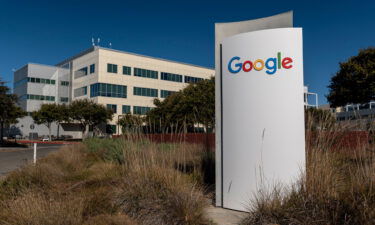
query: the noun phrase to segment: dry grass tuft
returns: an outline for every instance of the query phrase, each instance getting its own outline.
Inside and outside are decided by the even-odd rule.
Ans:
[[[82,224],[154,224],[183,224],[192,225],[209,224],[203,214],[203,208],[207,205],[203,191],[203,175],[202,170],[206,155],[200,146],[184,144],[156,144],[140,139],[131,141],[127,140],[107,140],[91,139],[80,145],[66,147],[38,161],[36,165],[29,165],[10,174],[0,182],[0,224],[28,224],[32,225],[67,224],[77,225]]]

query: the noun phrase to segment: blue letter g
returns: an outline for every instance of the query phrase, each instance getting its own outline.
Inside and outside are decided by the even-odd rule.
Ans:
[[[240,57],[236,56],[234,57],[230,60],[228,64],[228,68],[229,72],[233,73],[237,73],[241,71],[242,67],[242,63],[237,63],[234,65],[236,69],[235,70],[231,68],[233,67],[231,66],[233,61],[236,60],[240,60]]]

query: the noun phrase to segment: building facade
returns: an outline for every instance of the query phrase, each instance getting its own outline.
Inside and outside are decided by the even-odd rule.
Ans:
[[[108,125],[106,130],[111,129],[111,133],[119,134],[121,130],[117,128],[117,122],[121,114],[130,113],[144,115],[154,106],[153,102],[154,98],[164,99],[169,95],[182,89],[190,83],[195,83],[203,79],[208,79],[214,75],[214,69],[151,57],[96,46],[52,66],[33,64],[28,64],[14,72],[14,93],[20,96],[20,106],[29,113],[38,109],[42,103],[53,103],[68,104],[76,99],[88,98],[113,110],[115,114],[112,121]],[[41,125],[35,125],[30,116],[22,119],[14,126],[21,136],[27,136],[32,132],[38,133],[39,136],[48,134],[48,130]],[[80,134],[74,126],[65,124],[62,128],[60,134],[68,134],[81,139]],[[58,131],[52,133],[56,135]]]

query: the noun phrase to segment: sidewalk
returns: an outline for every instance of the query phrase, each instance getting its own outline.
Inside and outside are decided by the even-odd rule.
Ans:
[[[239,225],[242,220],[247,216],[247,212],[242,212],[221,208],[210,205],[206,210],[209,219],[210,219],[215,223],[218,225]]]

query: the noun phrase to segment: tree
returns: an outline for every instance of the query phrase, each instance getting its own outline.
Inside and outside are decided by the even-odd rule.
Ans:
[[[35,111],[32,113],[32,117],[35,123],[38,124],[42,124],[46,125],[49,131],[49,138],[50,142],[52,140],[51,135],[51,127],[52,123],[62,121],[63,115],[66,111],[65,112],[61,111],[61,107],[58,104],[55,103],[51,104],[42,104],[39,110]]]
[[[57,125],[57,137],[59,137],[59,132],[60,124],[64,122],[70,122],[71,120],[71,116],[68,105],[62,104],[58,104],[57,106],[56,104],[57,110],[58,110],[60,114],[56,121]]]
[[[94,130],[96,126],[102,123],[106,123],[110,120],[112,120],[113,115],[113,111],[100,104],[98,104],[90,100],[86,99],[81,99],[83,100],[76,100],[72,102],[69,106],[69,110],[71,117],[71,119],[80,123],[82,131],[82,138],[84,138],[84,134],[87,126],[92,126]]]
[[[124,115],[118,120],[117,124],[122,127],[122,133],[130,132],[135,133],[140,132],[140,128],[142,127],[144,122],[144,118],[142,116],[138,115],[133,115],[129,113],[128,113]]]
[[[26,112],[22,110],[19,106],[17,106],[18,97],[14,94],[9,94],[10,90],[0,78],[0,131],[0,143],[4,142],[3,141],[3,132],[4,126],[13,123],[17,123],[17,118],[20,118],[26,115]]]
[[[180,131],[181,129],[192,128],[197,124],[203,124],[207,131],[214,128],[215,124],[215,83],[214,78],[207,80],[203,80],[197,83],[190,84],[184,89],[167,97],[163,102],[157,99],[154,100],[154,105],[157,107],[153,109],[147,114],[147,121],[150,127],[156,127],[159,131],[168,132]]]
[[[347,104],[361,104],[369,102],[375,98],[375,48],[368,48],[366,49],[360,50],[358,55],[353,57],[349,58],[349,60],[343,63],[340,63],[340,69],[331,79],[329,87],[329,93],[327,96],[328,102],[334,107],[343,106]]]

